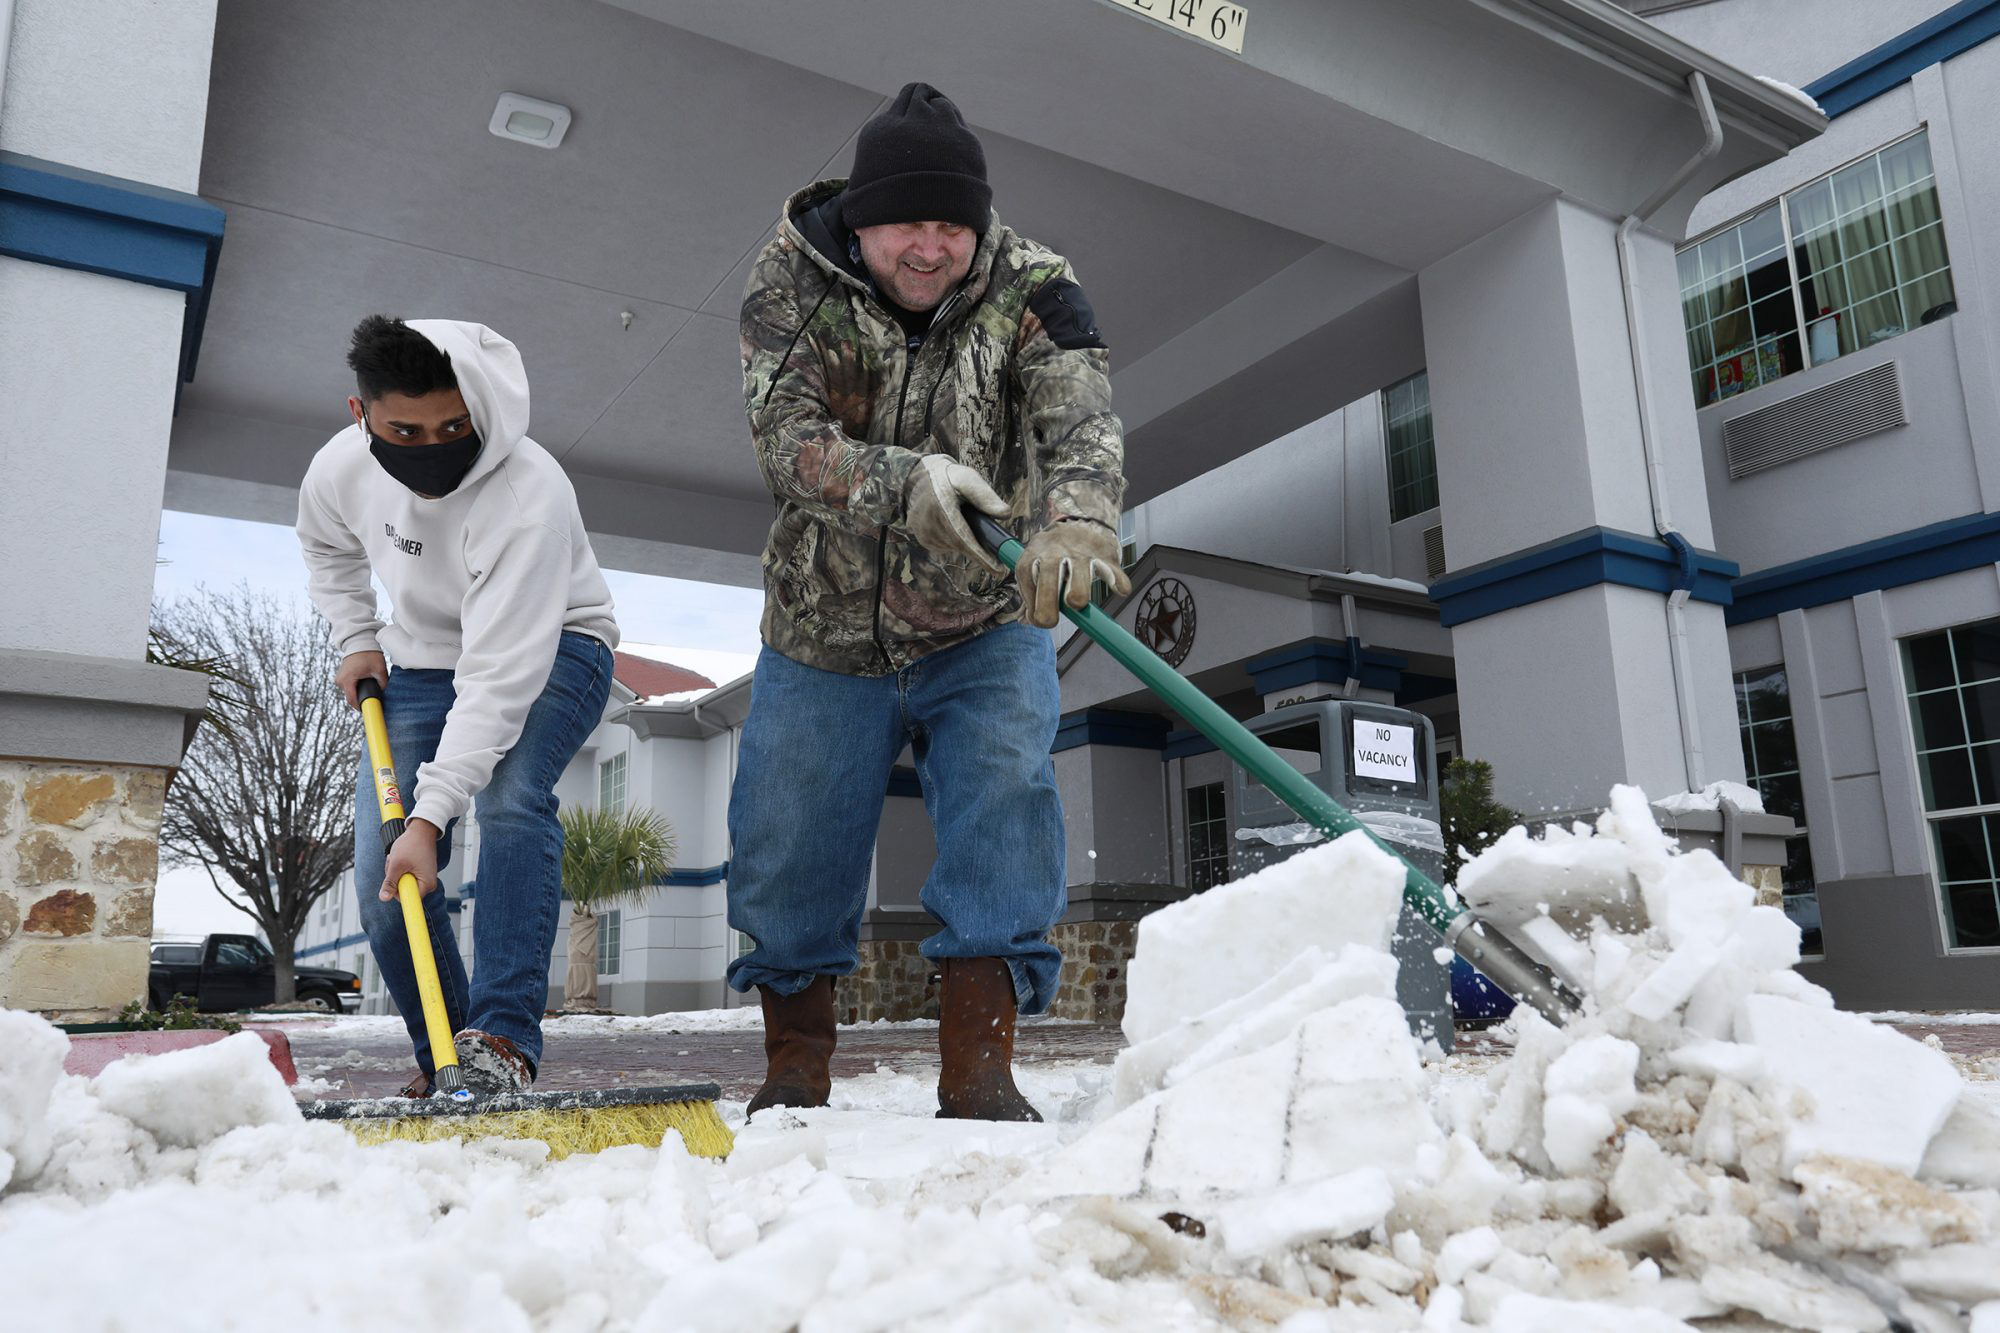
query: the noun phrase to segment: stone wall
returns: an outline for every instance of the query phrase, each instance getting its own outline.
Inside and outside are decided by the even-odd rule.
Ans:
[[[37,1010],[57,1021],[86,1022],[114,1018],[119,1008],[145,994],[166,770],[145,767],[0,760],[0,1006]]]
[[[1135,948],[1136,921],[1082,921],[1057,924],[1048,937],[1064,954],[1058,993],[1049,1013],[1056,1017],[1106,1023],[1120,1022],[1126,998],[1126,970]],[[860,965],[854,975],[839,980],[836,992],[836,1014],[842,1023],[938,1018],[938,999],[934,965],[920,954],[918,939],[875,938],[862,940],[859,946]]]
[[[937,987],[934,981],[935,966],[920,954],[918,939],[863,939],[858,946],[859,966],[853,975],[836,980],[836,1014],[841,1023],[869,1022],[881,1019],[900,1021],[923,1018],[937,1020],[939,1013]]]
[[[1127,969],[1136,948],[1137,921],[1073,921],[1059,924],[1051,930],[1049,940],[1062,950],[1064,959],[1058,993],[1049,1013],[1056,1017],[1114,1024],[1122,1020],[1127,994]]]

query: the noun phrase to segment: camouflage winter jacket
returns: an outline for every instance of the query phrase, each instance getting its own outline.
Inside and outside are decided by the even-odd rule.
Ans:
[[[992,220],[978,246],[966,282],[942,304],[916,347],[875,290],[838,212],[842,179],[817,183],[790,198],[777,234],[759,255],[746,289],[740,324],[746,403],[760,466],[779,507],[763,558],[767,594],[761,635],[774,650],[810,666],[855,675],[882,675],[1018,617],[1019,598],[1011,576],[993,576],[967,558],[922,549],[902,530],[906,484],[922,455],[941,452],[980,472],[1013,507],[1009,526],[1024,540],[1058,518],[1085,517],[1116,528],[1122,491],[1122,426],[1110,409],[1107,352],[1065,260]]]

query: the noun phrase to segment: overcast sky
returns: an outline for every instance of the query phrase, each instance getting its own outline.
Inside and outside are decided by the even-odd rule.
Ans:
[[[625,647],[693,669],[722,685],[751,670],[757,650],[762,591],[606,570]],[[289,527],[169,511],[163,512],[155,596],[171,600],[204,586],[221,591],[242,584],[280,599],[301,616],[314,614],[305,593],[306,573],[296,537]],[[201,870],[162,870],[155,902],[155,935],[190,935],[254,929],[248,917],[221,900]]]

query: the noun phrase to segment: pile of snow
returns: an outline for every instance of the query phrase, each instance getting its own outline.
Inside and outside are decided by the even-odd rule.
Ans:
[[[1677,815],[1699,811],[1718,811],[1725,802],[1746,813],[1764,813],[1761,794],[1747,785],[1725,780],[1709,784],[1697,792],[1680,792],[1652,802],[1655,808]]]
[[[1513,1023],[1516,1049],[1483,1089],[1441,1089],[1431,1099],[1393,1005],[1393,966],[1369,985],[1357,946],[1330,962],[1322,937],[1361,942],[1395,917],[1375,887],[1398,867],[1355,836],[1292,859],[1286,883],[1263,877],[1146,920],[1139,951],[1179,975],[1155,978],[1147,996],[1188,996],[1127,1014],[1135,1045],[1122,1055],[1114,1083],[1123,1108],[1000,1196],[1046,1203],[1102,1193],[1218,1222],[1222,1255],[1250,1261],[1264,1283],[1335,1307],[1296,1327],[1342,1327],[1341,1312],[1371,1311],[1392,1328],[1685,1327],[1685,1319],[1737,1315],[1802,1329],[1962,1328],[1967,1320],[2000,1321],[2000,1295],[2000,1116],[1971,1097],[1942,1053],[1851,1013],[1797,975],[1799,929],[1704,850],[1682,855],[1658,829],[1641,792],[1621,787],[1597,825],[1554,830],[1538,841],[1517,828],[1460,875],[1465,898],[1511,928],[1590,1003],[1560,1031],[1526,1008]],[[1232,937],[1225,966],[1206,968],[1197,941],[1231,916],[1234,893],[1258,916],[1300,923],[1252,942]],[[1217,976],[1269,978],[1220,997]]]
[[[356,1146],[337,1126],[300,1121],[254,1037],[111,1067],[93,1081],[60,1074],[63,1037],[31,1016],[0,1012],[0,1284],[21,1327],[277,1328],[337,1310],[346,1322],[588,1331],[1082,1328],[1348,1330],[1686,1330],[1696,1318],[1738,1328],[2000,1330],[2000,1113],[1966,1091],[1946,1056],[1832,1003],[1795,973],[1799,932],[1705,852],[1679,853],[1659,831],[1641,794],[1621,788],[1596,826],[1506,837],[1461,875],[1466,895],[1518,926],[1590,1003],[1561,1030],[1524,1008],[1510,1024],[1513,1049],[1482,1081],[1424,1061],[1394,1000],[1398,865],[1359,835],[1339,839],[1144,920],[1118,1065],[1023,1069],[1021,1084],[1049,1118],[1036,1125],[937,1122],[931,1081],[890,1070],[837,1083],[831,1108],[758,1116],[726,1164],[633,1147],[549,1164],[534,1144]],[[85,1252],[117,1255],[121,1282],[89,1281],[74,1262]]]
[[[1757,75],[1757,81],[1775,91],[1803,104],[1814,112],[1824,115],[1824,110],[1811,95],[1796,87],[1785,82],[1767,76]]]

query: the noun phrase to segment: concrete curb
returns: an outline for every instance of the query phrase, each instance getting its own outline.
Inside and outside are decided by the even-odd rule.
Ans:
[[[83,1076],[95,1076],[107,1066],[128,1055],[154,1055],[200,1047],[216,1042],[231,1034],[211,1029],[145,1031],[72,1035],[64,1067],[66,1073]],[[271,1062],[288,1086],[296,1083],[297,1075],[288,1038],[282,1031],[257,1030],[255,1034],[267,1043]]]

